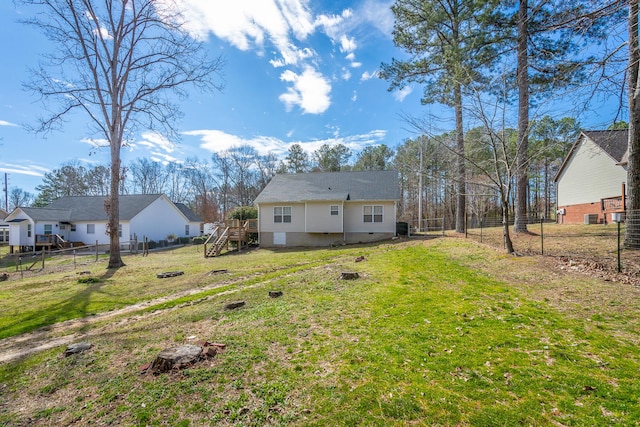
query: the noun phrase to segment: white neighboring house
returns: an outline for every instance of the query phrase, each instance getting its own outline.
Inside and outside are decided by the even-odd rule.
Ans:
[[[28,248],[34,249],[49,241],[48,235],[56,235],[66,242],[90,244],[109,244],[109,236],[106,231],[108,219],[104,206],[105,196],[70,196],[60,198],[43,208],[18,207],[5,220],[10,226],[9,245],[24,250]],[[165,240],[170,234],[179,237],[191,237],[200,235],[201,220],[186,205],[171,202],[165,195],[159,194],[149,195],[123,195],[119,196],[120,220],[119,234],[121,243],[127,243],[135,237],[141,242],[144,237],[154,241]]]
[[[9,225],[5,220],[5,219],[8,215],[8,214],[5,210],[1,209],[0,209],[0,245],[4,245],[8,244],[9,240],[8,241],[9,231]]]
[[[259,242],[261,247],[309,246],[326,246],[338,244],[368,242],[392,238],[396,233],[396,222],[397,204],[400,199],[400,189],[397,171],[360,171],[356,172],[323,172],[276,175],[256,198],[255,203],[258,208],[258,224]]]
[[[556,183],[557,199],[557,223],[603,223],[611,222],[613,214],[618,214],[624,212],[625,206],[623,195],[626,191],[628,147],[628,130],[603,130],[601,131],[582,131],[570,150],[554,179]]]

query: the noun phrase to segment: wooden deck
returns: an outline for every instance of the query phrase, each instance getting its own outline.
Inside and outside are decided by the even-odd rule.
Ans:
[[[219,256],[223,248],[229,249],[229,242],[235,242],[239,252],[243,246],[247,245],[249,234],[258,232],[258,223],[257,219],[251,219],[249,220],[233,220],[228,224],[221,225],[215,228],[204,244],[204,258]]]

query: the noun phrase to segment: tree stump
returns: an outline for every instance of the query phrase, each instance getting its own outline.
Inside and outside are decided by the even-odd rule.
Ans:
[[[365,257],[363,256],[359,256],[355,258],[355,262],[361,262],[365,260]]]
[[[188,344],[182,346],[165,349],[160,352],[151,364],[150,368],[151,372],[158,373],[166,372],[175,369],[181,369],[192,365],[201,360],[203,356],[202,352],[203,348],[201,346]]]
[[[4,273],[0,274],[0,281],[4,281],[8,280],[9,276],[9,274],[7,273]]]
[[[67,357],[71,355],[83,352],[91,348],[92,346],[90,343],[86,342],[82,342],[78,343],[70,344],[67,348],[64,353],[65,357]]]
[[[354,280],[359,278],[359,274],[356,272],[342,272],[340,278],[342,280]]]
[[[245,305],[245,301],[235,301],[237,302],[232,302],[225,305],[224,308],[226,310],[232,310],[241,307]]]
[[[283,292],[281,291],[269,291],[268,295],[272,298],[277,298],[283,295]]]
[[[174,271],[172,272],[167,272],[159,273],[157,274],[157,278],[162,278],[175,277],[181,275],[185,274],[184,273],[183,271]]]

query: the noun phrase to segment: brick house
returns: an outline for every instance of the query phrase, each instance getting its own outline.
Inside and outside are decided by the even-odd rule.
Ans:
[[[618,214],[624,212],[625,206],[625,200],[623,196],[626,192],[628,135],[628,130],[605,130],[601,131],[582,131],[567,155],[554,179],[556,185],[557,215],[557,222],[566,224],[577,223],[612,223],[612,214]]]

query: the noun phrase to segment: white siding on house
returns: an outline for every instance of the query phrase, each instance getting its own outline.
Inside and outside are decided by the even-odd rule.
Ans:
[[[129,234],[136,234],[139,241],[146,237],[150,240],[157,241],[167,239],[168,235],[173,234],[178,237],[185,237],[185,225],[190,223],[179,210],[163,196],[157,199],[149,205],[131,220],[130,227],[126,236],[127,241],[129,238]]]
[[[565,206],[586,203],[599,202],[602,197],[612,197],[621,195],[622,182],[626,182],[626,169],[616,164],[615,160],[608,155],[588,138],[583,138],[576,148],[573,156],[569,159],[557,181],[557,206]]]
[[[278,204],[261,204],[259,207],[259,232],[284,232],[303,231],[305,228],[305,204],[301,203],[282,203]],[[291,206],[291,223],[274,223],[274,213],[273,208],[276,206]]]
[[[311,233],[343,233],[343,207],[342,202],[332,201],[334,202],[307,202],[305,210],[306,218],[305,223],[306,227],[305,231]],[[331,215],[331,206],[338,206],[338,215]]]
[[[395,202],[389,201],[380,202],[370,201],[365,202],[346,202],[344,211],[345,219],[345,230],[351,233],[386,232],[395,233],[396,216],[395,207]],[[368,206],[377,205],[383,205],[383,221],[379,223],[377,222],[364,222],[364,205]]]
[[[87,222],[74,222],[75,231],[70,231],[69,236],[69,240],[75,242],[81,242],[87,245],[94,245],[98,240],[98,244],[109,244],[110,240],[109,236],[106,233],[106,222],[89,221]],[[88,233],[87,231],[87,224],[93,224],[94,233]]]

